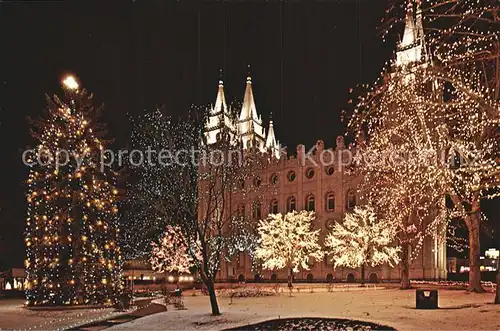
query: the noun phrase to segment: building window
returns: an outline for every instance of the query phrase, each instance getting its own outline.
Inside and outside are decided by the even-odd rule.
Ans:
[[[252,214],[253,218],[258,219],[262,218],[261,217],[261,205],[259,201],[254,201],[253,206]]]
[[[309,168],[307,169],[305,174],[308,179],[312,179],[314,177],[314,173],[315,173],[313,168]]]
[[[325,169],[325,173],[329,176],[333,175],[334,171],[334,166],[329,166]]]
[[[255,187],[259,187],[261,184],[261,180],[259,176],[255,177],[253,182]]]
[[[243,179],[239,179],[238,182],[238,188],[240,189],[244,189],[245,185],[245,181]]]
[[[279,208],[278,201],[275,199],[273,199],[270,204],[270,213],[275,214],[277,214],[279,212]]]
[[[306,199],[306,210],[309,211],[315,211],[315,199],[313,195],[311,194],[312,195],[308,195]]]
[[[296,201],[295,197],[289,197],[287,201],[287,212],[291,212],[296,210]]]
[[[272,185],[276,185],[278,184],[279,178],[278,174],[273,174],[271,177],[271,181]]]
[[[294,181],[296,177],[296,174],[293,170],[289,172],[288,173],[287,177],[290,182],[293,182]]]
[[[333,192],[328,192],[326,196],[326,210],[329,211],[334,211],[335,209],[335,196]]]
[[[356,205],[356,198],[355,191],[353,190],[349,190],[347,193],[346,206],[347,210],[353,210]]]

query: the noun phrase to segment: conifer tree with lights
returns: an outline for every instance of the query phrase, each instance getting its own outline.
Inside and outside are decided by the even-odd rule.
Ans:
[[[259,222],[258,232],[259,236],[259,243],[255,251],[255,257],[260,260],[264,269],[273,270],[286,269],[288,272],[288,287],[293,288],[293,274],[299,272],[300,268],[308,270],[311,259],[321,260],[324,254],[318,242],[320,230],[314,230],[312,221],[316,218],[314,212],[304,211],[295,211],[284,214],[269,214],[267,218]]]
[[[28,206],[25,240],[27,251],[26,267],[27,273],[27,288],[26,293],[28,305],[56,305],[111,304],[122,289],[121,280],[121,256],[117,241],[118,233],[118,211],[117,207],[118,191],[116,187],[117,173],[107,167],[101,172],[100,162],[101,152],[107,145],[104,126],[98,121],[103,106],[95,104],[91,94],[80,88],[74,78],[68,77],[64,82],[64,97],[47,97],[47,108],[45,114],[38,119],[32,121],[32,135],[38,142],[33,154],[27,156],[30,165],[27,196]]]
[[[375,212],[372,207],[368,206],[359,207],[357,205],[352,213],[347,213],[344,220],[335,224],[325,240],[325,250],[334,264],[334,268],[338,267],[361,268],[361,284],[364,285],[365,277],[365,266],[375,267],[386,263],[393,267],[399,263],[400,259],[400,247],[395,245],[396,233],[394,224],[390,221],[383,219],[377,217]]]

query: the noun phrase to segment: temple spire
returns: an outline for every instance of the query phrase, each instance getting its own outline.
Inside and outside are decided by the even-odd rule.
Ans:
[[[272,113],[270,116],[269,127],[266,142],[266,148],[271,148],[276,146],[276,141],[274,131],[272,116]]]
[[[219,78],[217,95],[215,103],[211,106],[209,114],[207,121],[205,125],[205,134],[207,138],[207,143],[210,144],[217,142],[217,135],[221,133],[222,129],[226,129],[232,134],[236,134],[236,130],[230,114],[230,110],[227,104],[225,96],[223,79],[222,78],[222,70],[221,68]]]
[[[281,149],[279,142],[276,140],[275,135],[273,122],[272,117],[272,112],[270,115],[269,127],[266,140],[266,144],[265,146],[266,148],[275,158],[279,159],[281,155],[280,154],[280,147]]]
[[[218,85],[218,89],[216,101],[211,113],[215,115],[216,114],[227,113],[228,111],[224,90],[224,86],[222,74],[222,69],[220,69],[219,80]]]
[[[252,87],[252,81],[250,71],[250,65],[248,65],[248,69],[246,81],[246,87],[245,89],[243,103],[239,118],[241,122],[242,121],[251,119],[258,120],[257,112],[256,110]]]
[[[404,32],[402,40],[400,44],[400,48],[405,48],[412,45],[416,42],[417,36],[414,18],[413,17],[413,10],[411,1],[409,1],[407,9]]]
[[[245,91],[244,94],[243,103],[239,117],[238,129],[244,148],[247,148],[251,146],[258,147],[263,152],[265,148],[265,140],[261,117],[258,116],[255,104],[252,86],[252,81],[250,71],[250,66],[248,66]],[[257,143],[257,146],[253,145]]]
[[[398,46],[396,56],[396,64],[400,66],[406,66],[421,62],[426,59],[426,52],[424,40],[421,6],[421,1],[415,1],[416,15],[414,15],[414,1],[410,0],[408,4],[405,22],[405,26],[402,40],[401,41]]]

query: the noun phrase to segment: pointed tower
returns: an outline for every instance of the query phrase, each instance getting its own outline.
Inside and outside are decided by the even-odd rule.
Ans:
[[[209,114],[207,121],[205,125],[205,133],[207,141],[207,144],[211,145],[217,142],[217,137],[223,128],[226,128],[231,136],[237,135],[236,129],[232,119],[230,109],[227,104],[224,91],[224,87],[222,77],[220,77],[218,88],[217,97],[214,105],[212,105]]]
[[[269,122],[269,129],[267,134],[266,143],[265,147],[268,152],[277,159],[280,159],[281,155],[281,147],[279,141],[276,140],[274,130],[273,121],[271,116],[271,118]]]
[[[250,73],[248,73],[246,83],[246,85],[243,103],[238,122],[238,133],[244,149],[247,149],[253,147],[258,149],[263,152],[265,151],[265,139],[264,130],[262,124],[262,120],[260,116],[258,116],[253,95],[252,84]]]
[[[416,14],[414,17],[413,1],[409,0],[408,5],[405,22],[405,27],[402,41],[399,43],[396,54],[396,66],[407,66],[423,62],[427,60],[427,56],[424,37],[421,7],[421,3],[419,0],[415,2]]]

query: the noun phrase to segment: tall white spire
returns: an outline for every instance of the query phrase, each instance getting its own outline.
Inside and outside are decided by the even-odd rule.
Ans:
[[[406,18],[405,23],[405,27],[403,37],[399,47],[402,48],[408,47],[412,45],[416,42],[417,37],[414,18],[413,17],[413,12],[411,4],[409,4],[407,10]]]
[[[267,135],[266,143],[265,147],[275,158],[279,159],[281,155],[280,151],[281,147],[279,143],[280,142],[276,140],[274,130],[273,122],[272,118],[269,122],[269,129]]]
[[[221,113],[222,112],[227,112],[227,105],[224,91],[224,87],[222,79],[220,81],[219,79],[218,91],[216,100],[215,105],[212,106],[211,111],[211,115],[216,115]]]
[[[250,147],[256,147],[262,151],[265,151],[265,142],[264,131],[262,125],[262,119],[258,116],[253,95],[252,84],[250,73],[248,72],[245,91],[242,108],[239,116],[238,127],[238,132],[241,138],[244,150]]]
[[[215,143],[217,140],[217,136],[223,128],[227,128],[230,134],[236,134],[236,130],[232,119],[231,118],[230,110],[227,104],[224,91],[224,86],[222,76],[219,81],[217,95],[216,99],[215,104],[211,106],[208,119],[205,125],[205,133],[208,145]]]
[[[396,56],[396,64],[399,66],[403,66],[410,65],[414,63],[418,63],[425,60],[425,46],[422,20],[421,5],[420,1],[416,1],[416,14],[414,18],[413,4],[413,0],[409,0],[406,16],[404,32],[402,40],[399,44]]]

